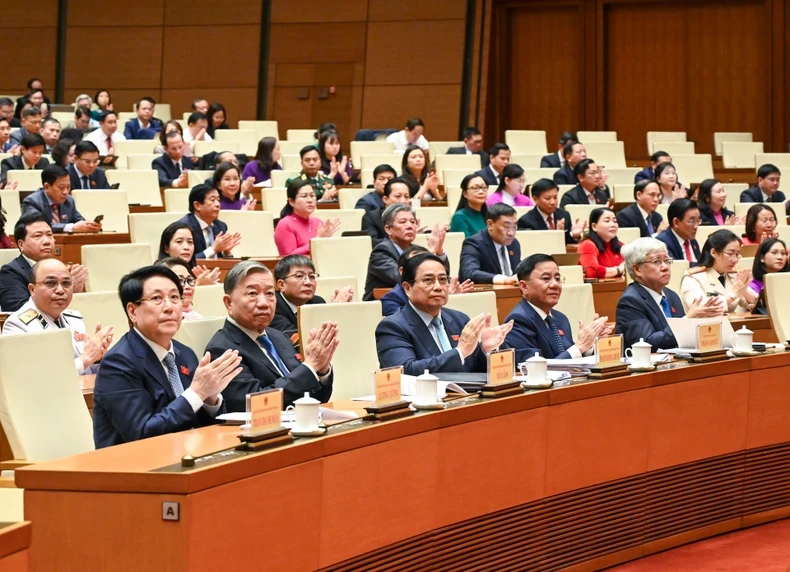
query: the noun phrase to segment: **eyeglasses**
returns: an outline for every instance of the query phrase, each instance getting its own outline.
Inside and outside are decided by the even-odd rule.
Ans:
[[[79,159],[83,162],[88,165],[97,165],[101,162],[97,159],[98,160],[91,160],[83,159],[80,157]]]
[[[699,226],[701,223],[701,219],[697,218],[691,218],[681,221],[684,223],[693,226]]]
[[[488,187],[484,185],[477,185],[473,186],[469,186],[467,189],[469,191],[480,191],[487,190]]]
[[[313,193],[309,194],[301,194],[296,196],[296,199],[315,199],[316,197],[317,196]]]
[[[737,251],[722,251],[722,254],[728,257],[733,258],[742,258],[742,256],[741,252]]]
[[[191,286],[195,286],[197,280],[195,277],[191,276],[187,276],[179,279],[180,283],[184,286],[188,285]]]
[[[447,286],[450,281],[449,277],[446,275],[440,275],[438,276],[426,276],[416,281],[420,283],[423,287],[429,288],[433,286],[437,282],[442,286]]]
[[[668,258],[664,259],[656,258],[657,259],[643,261],[639,264],[652,264],[658,266],[664,265],[665,264],[669,266],[673,264],[674,260],[672,258]]]
[[[565,277],[559,275],[549,276],[544,275],[534,278],[537,280],[547,285],[552,282],[556,282],[561,284],[565,284]]]
[[[144,302],[149,302],[153,305],[158,307],[163,305],[163,304],[166,299],[170,301],[171,304],[176,305],[180,305],[183,300],[183,296],[177,294],[173,294],[167,297],[159,295],[155,295],[147,298],[142,298],[135,303],[140,306]]]
[[[300,273],[296,273],[291,275],[286,276],[285,278],[293,278],[301,282],[307,280],[311,282],[315,282],[320,276],[319,274],[315,273],[308,274]]]
[[[43,285],[45,288],[55,290],[59,285],[65,290],[69,290],[73,288],[73,281],[69,279],[66,279],[59,281],[55,279],[46,279],[46,280],[39,282],[34,283],[38,285]]]

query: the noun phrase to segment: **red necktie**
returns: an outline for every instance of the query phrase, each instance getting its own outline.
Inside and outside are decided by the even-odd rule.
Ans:
[[[555,228],[553,217],[553,215],[549,215],[547,218],[547,221],[548,227],[550,230],[554,230]]]
[[[108,155],[112,155],[113,152],[113,148],[111,136],[107,136]]]
[[[684,246],[686,255],[686,259],[690,262],[694,262],[692,255],[691,245],[689,240],[684,241]]]

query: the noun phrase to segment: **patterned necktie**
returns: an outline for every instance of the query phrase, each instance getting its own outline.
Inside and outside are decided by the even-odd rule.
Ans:
[[[665,316],[665,317],[670,318],[672,317],[671,309],[668,301],[666,297],[667,296],[662,296],[660,303],[662,309]]]
[[[52,223],[55,224],[59,224],[60,222],[59,210],[59,206],[57,203],[53,203],[52,206]]]
[[[503,275],[508,276],[512,274],[509,263],[506,248],[505,246],[499,246],[499,253],[500,263]]]
[[[438,339],[441,351],[444,352],[448,351],[452,348],[443,325],[441,318],[437,316],[431,322],[431,324],[435,330],[437,339]]]
[[[214,242],[214,236],[213,229],[211,226],[207,226],[205,230],[206,232],[206,241],[207,247],[213,246]]]
[[[654,228],[652,224],[650,215],[649,214],[646,218],[646,225],[648,233],[651,237],[654,233]]]
[[[82,184],[82,188],[84,189],[88,189],[90,188],[88,176],[82,176],[81,178]]]
[[[107,146],[108,150],[107,154],[110,155],[114,154],[113,153],[113,147],[112,140],[111,136],[108,136],[107,139]]]
[[[182,394],[184,390],[176,365],[174,354],[168,353],[163,360],[168,370],[168,378],[176,398]]]
[[[546,220],[547,221],[547,225],[549,230],[554,230],[555,228],[553,215],[549,215]]]
[[[561,336],[554,320],[549,316],[545,317],[545,322],[551,333],[551,337],[552,345],[554,349],[555,354],[554,358],[562,353],[566,350],[565,344]]]
[[[692,255],[691,245],[689,240],[686,240],[684,243],[686,258],[689,262],[694,262]]]
[[[271,340],[264,334],[258,337],[258,341],[268,354],[274,361],[283,376],[288,375],[290,372],[281,359]]]

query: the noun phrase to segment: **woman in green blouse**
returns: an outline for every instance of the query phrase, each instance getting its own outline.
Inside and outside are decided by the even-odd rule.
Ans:
[[[488,193],[488,187],[483,178],[475,174],[469,174],[461,182],[462,195],[457,208],[451,219],[450,232],[463,232],[465,237],[469,237],[485,229],[486,225],[485,217],[486,213],[486,200]]]

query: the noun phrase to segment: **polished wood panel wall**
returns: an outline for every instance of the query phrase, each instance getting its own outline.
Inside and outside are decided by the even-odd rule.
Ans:
[[[788,0],[689,0],[658,3],[638,0],[487,0],[484,13],[488,16],[481,28],[485,47],[482,62],[489,72],[475,87],[487,103],[476,115],[478,124],[484,124],[487,141],[501,140],[505,129],[546,129],[550,144],[563,130],[616,130],[628,156],[646,156],[646,131],[686,131],[699,153],[713,153],[713,131],[751,131],[768,151],[787,152],[785,65],[790,37],[784,32]]]
[[[55,78],[58,4],[58,0],[31,0],[24,2],[4,2],[0,19],[0,52],[3,56],[2,71],[0,75],[0,95],[20,95],[26,92],[26,83],[33,76],[39,77],[50,94],[54,91]]]

